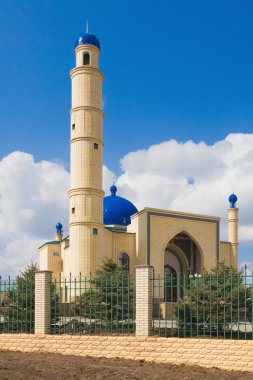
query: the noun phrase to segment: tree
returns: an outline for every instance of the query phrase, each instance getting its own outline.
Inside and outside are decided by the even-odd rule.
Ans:
[[[109,330],[113,331],[130,327],[133,328],[134,310],[134,288],[133,281],[124,267],[120,267],[111,259],[106,259],[101,267],[96,272],[95,276],[91,276],[88,280],[86,278],[85,289],[81,295],[76,297],[75,301],[72,305],[72,315],[83,317],[96,327],[103,330]]]
[[[2,297],[0,309],[0,314],[2,318],[1,328],[5,331],[33,332],[34,328],[34,317],[35,291],[35,272],[38,268],[37,264],[32,262],[26,266],[25,270],[12,281],[10,278],[6,281],[0,280]]]
[[[220,263],[217,267],[212,269],[209,273],[205,271],[200,275],[190,276],[183,295],[183,298],[179,300],[178,309],[178,326],[180,330],[185,335],[205,334],[212,335],[219,335],[232,334],[233,327],[239,335],[238,326],[242,321],[245,325],[248,321],[252,321],[252,285],[247,285],[245,275],[230,266],[226,266],[224,263]]]

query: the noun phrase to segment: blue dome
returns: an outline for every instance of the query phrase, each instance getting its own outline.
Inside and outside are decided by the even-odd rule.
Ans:
[[[83,33],[76,39],[75,44],[75,48],[80,45],[86,44],[90,44],[96,46],[99,50],[100,48],[100,43],[96,36],[92,34],[88,33]]]
[[[129,201],[122,197],[116,195],[117,188],[114,184],[110,189],[112,195],[104,197],[104,225],[111,225],[126,226],[130,224],[132,215],[138,212],[137,208]]]
[[[235,208],[237,200],[238,200],[237,196],[235,194],[231,194],[228,199],[230,203],[230,208]]]

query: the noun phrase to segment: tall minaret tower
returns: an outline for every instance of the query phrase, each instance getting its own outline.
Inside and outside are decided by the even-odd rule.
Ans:
[[[229,196],[230,207],[228,210],[228,217],[229,237],[229,242],[231,243],[233,267],[237,268],[238,262],[238,212],[238,208],[236,207],[237,197],[234,193]]]
[[[75,67],[70,72],[72,87],[71,130],[70,146],[71,154],[71,180],[69,194],[69,232],[70,246],[68,266],[65,271],[65,276],[68,269],[71,273],[72,277],[77,277],[80,273],[84,276],[88,276],[96,268],[98,259],[100,256],[102,244],[103,224],[103,201],[104,193],[102,190],[102,152],[103,148],[102,129],[103,114],[102,109],[102,91],[103,73],[98,69],[99,64],[100,46],[99,40],[93,35],[87,32],[78,38],[75,45],[76,63]]]

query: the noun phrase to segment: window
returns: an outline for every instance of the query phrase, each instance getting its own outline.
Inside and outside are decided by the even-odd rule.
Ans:
[[[72,210],[72,214],[75,214],[75,207],[73,207]]]
[[[123,224],[127,224],[127,222],[126,218],[123,218]]]
[[[98,230],[95,228],[93,228],[93,235],[97,235],[98,234]]]
[[[90,63],[90,57],[89,53],[84,53],[83,58],[83,65],[89,65]]]
[[[94,143],[94,149],[97,150],[98,150],[98,143]]]
[[[118,261],[118,265],[123,268],[123,267],[127,270],[129,270],[129,256],[125,253],[121,253],[119,256]]]
[[[59,252],[53,252],[53,256],[59,256],[60,255]]]
[[[72,130],[75,130],[75,124],[72,124]]]

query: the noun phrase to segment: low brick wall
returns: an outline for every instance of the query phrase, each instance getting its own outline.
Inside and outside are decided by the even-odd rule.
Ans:
[[[97,357],[120,358],[151,361],[159,363],[165,363],[197,365],[205,367],[216,367],[229,370],[236,370],[253,371],[253,341],[228,340],[160,338],[150,337],[144,338],[140,337],[80,336],[60,335],[62,336],[44,335],[12,334],[0,334],[0,349],[27,352],[35,352],[58,353],[66,355],[91,356]]]

